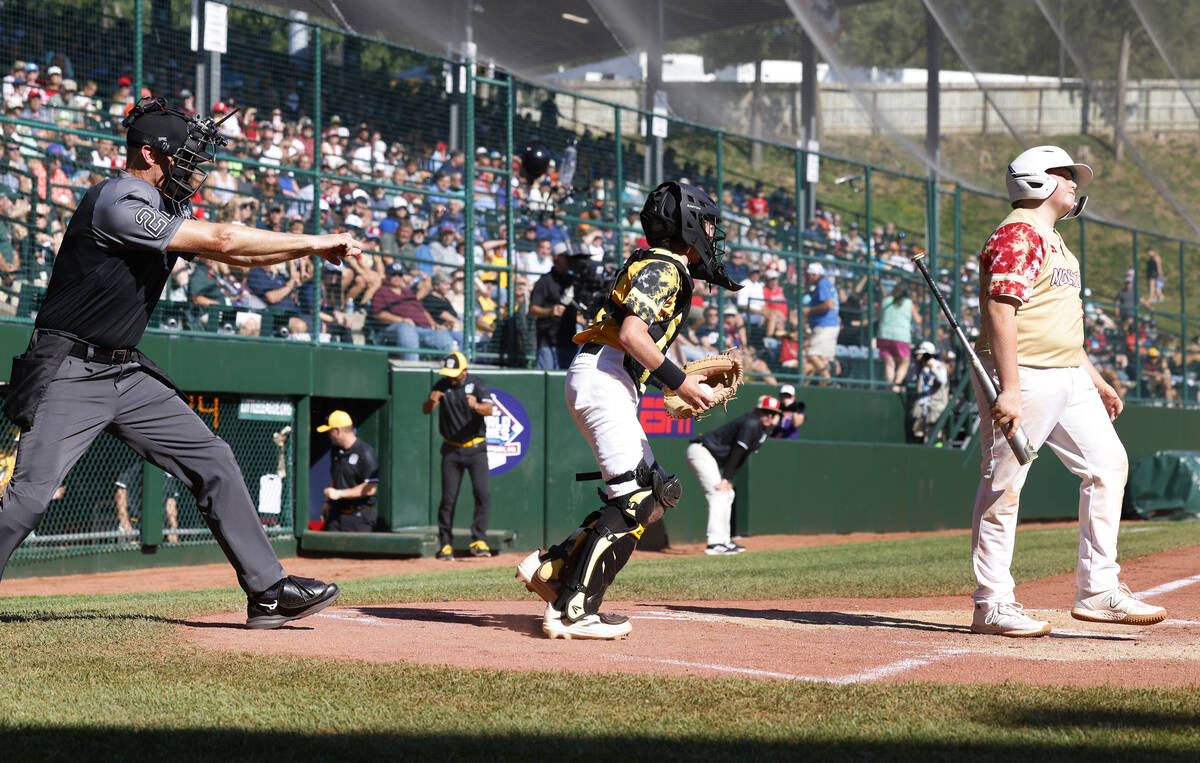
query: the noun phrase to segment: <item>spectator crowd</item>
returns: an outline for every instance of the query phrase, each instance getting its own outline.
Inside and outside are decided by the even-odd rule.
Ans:
[[[369,243],[363,257],[340,267],[305,261],[247,270],[209,262],[178,262],[152,326],[167,329],[395,346],[403,360],[440,357],[471,342],[483,361],[558,369],[570,360],[570,337],[589,314],[574,288],[585,270],[611,276],[625,254],[640,245],[641,188],[612,182],[613,138],[560,127],[552,97],[534,115],[519,116],[516,134],[537,135],[560,154],[542,178],[527,178],[496,144],[473,148],[474,183],[467,189],[467,155],[432,130],[330,116],[321,129],[293,101],[248,105],[227,96],[208,107],[229,143],[191,207],[196,218],[283,231],[351,231]],[[802,375],[818,385],[881,383],[899,392],[915,393],[920,378],[912,347],[930,341],[954,385],[965,371],[910,259],[918,237],[888,221],[865,231],[857,215],[820,207],[798,230],[798,210],[791,190],[725,180],[721,195],[729,275],[744,287],[733,295],[697,288],[692,315],[671,352],[680,363],[730,347],[740,349],[750,372],[769,383]],[[0,315],[25,317],[35,312],[70,213],[88,187],[124,166],[120,120],[136,100],[128,75],[101,82],[75,75],[62,56],[47,61],[15,60],[4,77],[0,170]],[[1188,343],[1159,329],[1150,311],[1162,299],[1163,263],[1152,250],[1147,257],[1148,290],[1136,317],[1132,272],[1112,303],[1087,299],[1088,355],[1121,392],[1146,397],[1195,402],[1195,379],[1200,373],[1200,336]],[[966,331],[978,331],[978,267],[971,257],[957,267],[937,269],[937,286],[959,305]],[[716,194],[716,172],[665,151],[664,175],[686,180]],[[183,87],[165,92],[174,106],[195,114],[195,97]]]

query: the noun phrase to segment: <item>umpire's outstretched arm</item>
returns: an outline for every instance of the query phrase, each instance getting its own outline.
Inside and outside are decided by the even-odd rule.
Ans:
[[[245,268],[259,267],[292,260],[314,254],[339,266],[344,258],[360,256],[364,245],[346,233],[317,235],[282,233],[244,226],[185,219],[167,247],[169,251],[189,252],[201,257]]]

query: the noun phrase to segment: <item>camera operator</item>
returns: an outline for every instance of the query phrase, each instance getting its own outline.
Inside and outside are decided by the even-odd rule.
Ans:
[[[570,364],[578,347],[571,341],[577,330],[578,312],[574,304],[574,292],[569,257],[566,251],[555,255],[553,268],[537,280],[532,291],[529,311],[536,319],[537,355],[535,368],[546,370],[566,369]]]
[[[570,364],[578,347],[573,341],[574,333],[595,314],[608,290],[603,264],[592,261],[588,254],[571,254],[561,252],[555,255],[554,267],[535,284],[531,297],[530,313],[537,318],[537,335],[538,339],[537,368],[549,370],[566,369]]]
[[[795,439],[798,435],[798,430],[804,423],[806,415],[805,402],[796,400],[795,387],[790,384],[785,384],[780,387],[780,398],[782,415],[778,425],[772,430],[771,437],[778,439]]]

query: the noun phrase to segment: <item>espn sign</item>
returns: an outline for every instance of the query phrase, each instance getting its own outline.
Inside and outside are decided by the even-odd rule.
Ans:
[[[640,425],[648,437],[684,437],[691,438],[693,434],[693,419],[672,419],[666,412],[662,394],[647,394],[640,400],[638,415]]]

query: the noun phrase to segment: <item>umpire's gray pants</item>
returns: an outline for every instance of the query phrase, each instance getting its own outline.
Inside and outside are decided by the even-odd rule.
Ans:
[[[175,392],[135,363],[108,365],[68,356],[45,393],[31,428],[21,433],[12,480],[0,501],[0,574],[15,548],[36,528],[57,487],[100,432],[107,430],[153,464],[181,478],[197,500],[197,505],[218,543],[235,568],[240,586],[250,594],[265,590],[285,575],[267,537],[230,446],[215,435]]]

